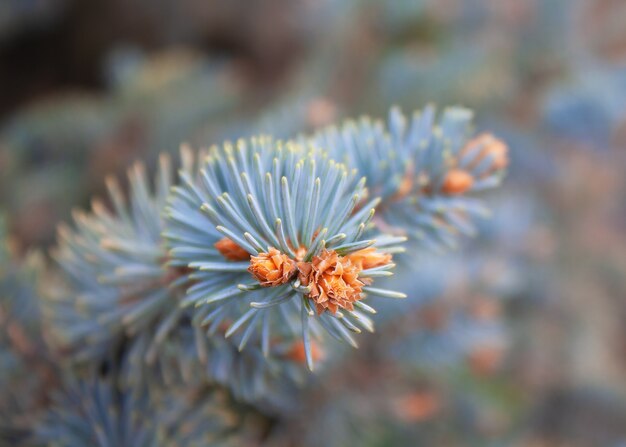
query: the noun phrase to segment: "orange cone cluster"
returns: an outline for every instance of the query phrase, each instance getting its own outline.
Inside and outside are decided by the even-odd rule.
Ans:
[[[360,269],[350,261],[349,257],[342,257],[332,250],[324,250],[319,256],[315,256],[310,263],[302,262],[298,264],[299,274],[299,279],[304,286],[311,286],[311,291],[309,296],[315,304],[318,315],[327,310],[334,314],[340,308],[350,310],[354,309],[353,303],[361,299],[362,287],[365,283],[358,278]]]
[[[505,168],[508,164],[508,149],[505,143],[492,135],[487,133],[479,135],[468,142],[460,151],[459,156],[462,157],[480,147],[480,150],[475,154],[473,160],[468,164],[468,169],[472,170],[482,163],[485,158],[491,157],[491,166],[479,176],[484,179],[497,171]],[[475,178],[468,170],[456,168],[453,168],[446,173],[441,188],[443,193],[449,195],[458,195],[463,194],[472,188],[475,182]]]
[[[250,258],[250,265],[248,270],[257,281],[264,287],[275,287],[287,283],[297,275],[302,285],[310,287],[309,297],[314,303],[318,314],[328,311],[334,314],[339,309],[354,310],[353,303],[361,299],[362,287],[370,282],[367,278],[359,278],[360,273],[365,270],[386,265],[392,261],[392,256],[386,253],[378,252],[375,248],[371,247],[354,252],[346,256],[341,256],[333,250],[325,250],[308,262],[301,262],[299,257],[297,262],[271,246],[266,253],[261,253],[256,256],[251,256],[230,239],[224,238],[214,245],[227,260],[239,261]]]

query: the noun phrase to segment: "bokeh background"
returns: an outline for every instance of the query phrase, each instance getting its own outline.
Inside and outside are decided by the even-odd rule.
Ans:
[[[175,153],[183,140],[199,147],[261,132],[287,137],[361,114],[382,118],[393,103],[410,112],[429,103],[466,106],[476,110],[477,128],[493,132],[509,143],[511,164],[504,186],[486,198],[494,216],[480,223],[480,235],[451,254],[423,255],[423,261],[396,279],[411,296],[410,304],[399,303],[383,312],[379,331],[329,373],[333,383],[310,387],[302,414],[280,424],[277,437],[285,445],[387,446],[398,445],[626,446],[626,26],[626,3],[622,0],[388,0],[1,0],[0,5],[0,203],[17,253],[51,246],[58,222],[67,221],[73,207],[86,208],[92,196],[103,194],[105,174],[122,175],[135,159],[154,165],[160,151]]]

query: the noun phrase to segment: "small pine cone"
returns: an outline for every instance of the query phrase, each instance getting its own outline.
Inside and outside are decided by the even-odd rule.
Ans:
[[[304,364],[306,361],[306,352],[303,340],[295,341],[286,354],[286,358],[295,362]],[[322,358],[323,353],[318,344],[311,340],[311,350],[312,360],[316,362]]]
[[[294,276],[297,270],[296,263],[286,255],[272,247],[267,253],[261,253],[257,256],[250,256],[250,266],[248,270],[260,283],[264,287],[275,287],[286,283]]]
[[[446,173],[441,189],[443,193],[450,195],[459,195],[465,193],[473,186],[474,180],[471,174],[466,171],[459,169],[452,169]]]
[[[481,177],[486,177],[499,170],[505,169],[508,165],[508,147],[503,141],[488,133],[484,133],[479,135],[468,142],[465,147],[461,150],[460,155],[462,157],[468,152],[481,145],[482,148],[471,163],[470,168],[474,168],[480,164],[484,158],[490,156],[492,159],[492,165]]]
[[[360,271],[382,266],[389,264],[392,260],[391,254],[380,252],[373,247],[369,247],[364,249],[356,251],[346,256],[350,260],[353,265],[357,267]]]
[[[214,246],[220,253],[223,257],[229,260],[234,261],[242,261],[250,259],[250,254],[237,244],[230,239],[225,237],[219,240]]]
[[[324,250],[319,256],[315,256],[310,263],[304,262],[298,263],[299,277],[302,284],[311,287],[310,297],[314,302],[318,315],[327,310],[334,314],[340,308],[350,310],[354,309],[353,303],[361,299],[361,293],[364,283],[358,279],[359,269],[346,257],[341,257],[333,250]]]
[[[392,201],[400,200],[407,196],[413,189],[414,185],[413,175],[414,174],[410,173],[405,174],[405,175],[400,183],[397,191],[391,198]]]

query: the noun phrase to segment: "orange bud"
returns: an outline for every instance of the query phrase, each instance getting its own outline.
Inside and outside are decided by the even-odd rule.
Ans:
[[[324,250],[319,256],[315,256],[311,262],[298,262],[299,278],[303,286],[311,286],[309,297],[314,301],[318,315],[327,310],[334,314],[340,308],[350,310],[354,309],[353,303],[361,299],[361,293],[364,283],[357,278],[360,270],[345,257],[341,257],[333,250]]]
[[[360,270],[365,270],[389,264],[392,260],[392,256],[390,254],[377,251],[375,247],[369,247],[364,249],[356,251],[346,256],[351,262],[354,265]]]
[[[233,261],[240,261],[249,260],[250,254],[237,244],[230,239],[225,237],[221,239],[216,243],[214,245],[217,250],[227,259]]]
[[[302,340],[294,342],[294,343],[289,350],[286,355],[287,358],[295,362],[302,363],[306,363],[306,354],[304,344]],[[313,340],[311,343],[311,353],[313,361],[316,362],[324,355],[318,345]]]
[[[399,186],[397,191],[391,198],[391,200],[400,200],[408,195],[412,191],[414,184],[413,178],[411,173],[407,173],[403,178]]]
[[[264,287],[274,287],[288,282],[295,274],[297,270],[296,263],[291,259],[274,248],[270,248],[268,253],[261,253],[257,256],[251,256],[250,261],[250,266],[248,270],[260,283]]]
[[[464,148],[460,152],[460,156],[464,156],[468,152],[479,146],[482,147],[474,159],[470,164],[470,168],[474,168],[480,164],[484,158],[490,156],[492,159],[492,166],[482,175],[485,177],[508,166],[508,146],[501,140],[488,133],[483,133],[468,142]]]
[[[466,171],[458,169],[453,169],[448,171],[444,179],[442,186],[442,190],[445,194],[452,195],[457,195],[465,193],[473,186],[474,180],[471,174]]]

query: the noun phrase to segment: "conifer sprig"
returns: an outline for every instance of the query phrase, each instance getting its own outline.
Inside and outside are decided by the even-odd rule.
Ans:
[[[365,117],[357,121],[348,121],[341,126],[322,129],[311,137],[301,137],[300,141],[310,141],[328,151],[329,156],[345,163],[366,177],[371,194],[382,198],[382,205],[378,210],[376,222],[381,230],[406,235],[425,246],[437,249],[454,247],[460,234],[474,235],[474,220],[489,214],[488,210],[473,194],[500,185],[508,163],[507,147],[502,141],[489,134],[474,135],[472,124],[473,114],[470,110],[459,107],[445,108],[438,118],[433,106],[429,106],[407,118],[398,107],[391,108],[386,123]]]
[[[75,229],[63,224],[59,229],[59,241],[53,255],[62,272],[56,286],[48,286],[45,291],[47,313],[52,321],[59,342],[63,348],[74,352],[73,359],[102,359],[118,346],[125,337],[137,337],[145,331],[150,333],[151,342],[141,356],[153,362],[159,347],[180,322],[183,312],[178,305],[182,291],[178,286],[182,274],[164,266],[166,251],[161,235],[163,228],[162,213],[173,181],[174,170],[168,157],[161,156],[156,176],[149,176],[142,164],[135,164],[128,172],[129,192],[127,201],[121,185],[112,176],[106,180],[111,210],[102,200],[93,200],[91,212],[74,211]],[[150,182],[149,177],[154,177],[154,184]]]
[[[69,381],[62,391],[55,393],[51,406],[35,433],[34,440],[55,446],[70,447],[99,446],[157,447],[167,445],[193,447],[207,445],[226,447],[240,445],[240,441],[233,434],[238,422],[235,413],[229,409],[227,400],[219,390],[198,390],[194,393],[180,389],[161,390],[144,385],[130,389],[121,386],[110,379],[93,379],[88,381]]]
[[[357,345],[351,333],[373,329],[373,323],[366,314],[374,310],[360,301],[366,294],[402,298],[403,294],[370,286],[376,276],[388,276],[394,265],[389,257],[382,263],[364,268],[353,265],[349,257],[370,247],[387,254],[398,252],[403,239],[374,235],[370,224],[378,199],[366,200],[365,179],[330,158],[321,150],[308,148],[292,142],[276,142],[267,136],[211,148],[195,177],[182,173],[182,186],[175,188],[167,211],[168,223],[165,235],[169,243],[170,266],[191,268],[190,283],[183,305],[194,305],[197,309],[193,320],[213,335],[222,324],[227,324],[226,337],[241,331],[240,349],[259,335],[263,353],[269,354],[271,340],[275,335],[282,339],[300,338],[304,341],[308,365],[312,369],[311,333],[318,334],[321,327],[336,338]],[[319,257],[337,256],[333,269],[324,268],[312,276],[311,266],[319,265]],[[235,251],[244,254],[239,258],[234,258]],[[299,320],[300,328],[294,327],[294,321]]]

